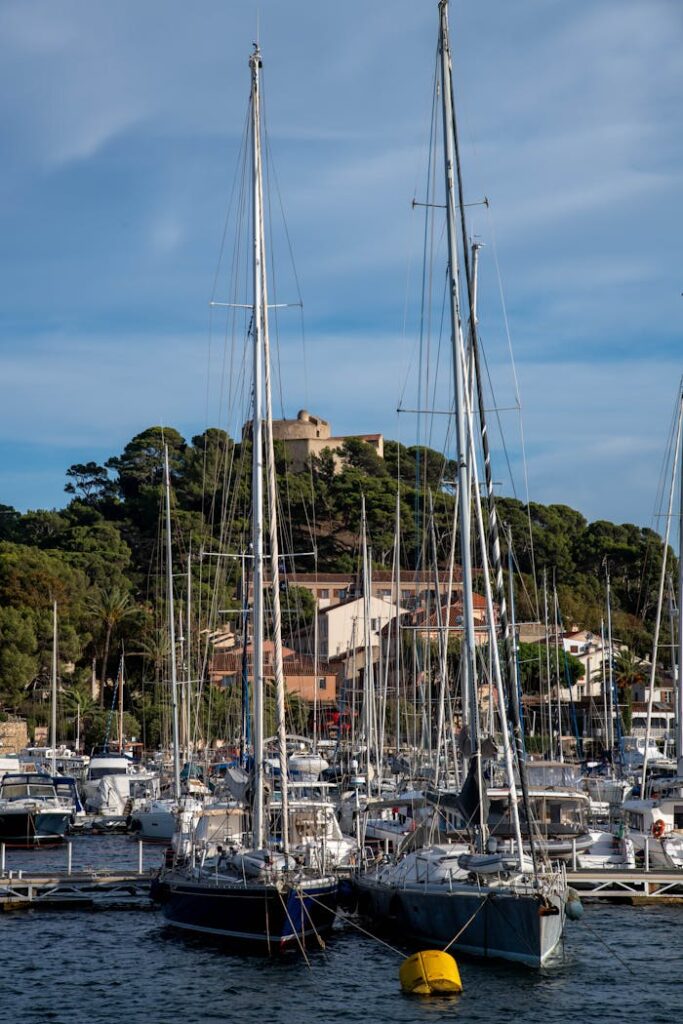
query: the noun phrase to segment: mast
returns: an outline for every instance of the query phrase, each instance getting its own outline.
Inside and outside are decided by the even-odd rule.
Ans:
[[[265,845],[264,795],[263,677],[264,593],[263,514],[263,340],[264,316],[263,283],[264,279],[263,258],[262,167],[260,117],[260,70],[262,63],[259,47],[255,44],[249,62],[251,73],[252,196],[253,238],[253,409],[252,432],[252,538],[253,560],[253,653],[254,751],[253,839],[255,848],[260,849]]]
[[[119,752],[124,753],[123,730],[123,722],[124,708],[123,695],[124,677],[123,656],[122,654],[119,667],[118,703],[118,720],[119,742]]]
[[[608,735],[610,755],[613,755],[614,749],[614,699],[613,674],[612,618],[611,609],[611,589],[609,565],[606,559],[605,563],[606,579],[607,628],[608,658],[609,712]]]
[[[394,653],[396,700],[396,722],[395,735],[396,757],[400,756],[401,724],[401,708],[400,659],[401,638],[400,634],[401,626],[400,603],[401,594],[400,585],[401,580],[400,569],[400,497],[399,484],[397,481],[396,506],[396,515],[394,557],[395,567],[395,635],[394,639],[395,649]]]
[[[447,657],[448,631],[450,612],[450,598],[447,605],[448,617],[444,627],[443,612],[441,597],[433,503],[433,498],[431,488],[429,494],[429,525],[431,545],[431,558],[434,577],[434,590],[436,597],[436,622],[439,647],[439,693],[437,719],[436,746],[433,768],[433,786],[438,787],[440,779],[440,758],[445,722],[446,694],[447,680]],[[430,624],[427,619],[426,624],[429,631]]]
[[[279,545],[277,523],[277,500],[272,422],[272,398],[266,274],[265,261],[262,263],[262,299],[265,393],[266,456],[268,511],[273,620],[273,665],[276,689],[277,728],[281,793],[281,831],[283,853],[288,854],[289,848],[288,771],[286,741],[286,713],[282,642],[282,621],[280,591]],[[261,219],[261,245],[264,252],[264,225]],[[317,687],[317,665],[316,661],[316,676],[314,686]],[[262,179],[257,186],[262,190]],[[261,217],[263,217],[263,207],[261,202]]]
[[[185,647],[186,671],[185,731],[186,747],[186,759],[189,763],[191,756],[191,685],[192,681],[191,674],[192,665],[191,660],[192,647],[191,642],[191,611],[192,589],[191,562],[191,539],[188,551],[187,574],[186,621],[186,643]]]
[[[546,677],[547,699],[548,741],[548,759],[552,761],[554,754],[554,733],[552,699],[550,657],[549,619],[548,612],[547,579],[547,571],[544,567],[543,574],[544,618],[545,641],[546,653]]]
[[[679,530],[678,567],[677,652],[676,687],[677,700],[676,705],[677,712],[676,719],[676,745],[677,773],[679,777],[683,775],[683,448],[681,454],[679,478]],[[681,396],[681,414],[683,417],[683,390]]]
[[[176,649],[175,626],[171,529],[170,494],[170,476],[168,452],[168,446],[164,444],[164,480],[166,524],[166,561],[168,588],[168,608],[170,651],[171,683],[173,758],[174,782],[174,797],[177,801],[180,797],[179,731]]]
[[[531,823],[531,816],[520,692],[518,685],[518,658],[517,641],[511,626],[507,610],[500,542],[500,534],[495,499],[479,353],[477,325],[477,304],[476,263],[478,256],[473,245],[473,270],[469,265],[465,211],[456,117],[454,104],[451,97],[452,126],[458,187],[458,196],[466,280],[468,292],[470,317],[470,338],[477,395],[477,404],[480,425],[489,517],[489,529],[493,570],[495,578],[495,595],[498,602],[507,670],[508,695],[523,802],[527,819]],[[535,844],[530,832],[530,844],[535,873],[536,869]],[[441,0],[440,10],[447,6],[447,0]],[[446,16],[442,12],[442,24]]]
[[[57,731],[57,666],[58,660],[57,601],[53,599],[53,632],[52,655],[52,690],[51,713],[51,745],[52,749],[51,762],[52,775],[56,775],[56,753]]]
[[[562,708],[561,685],[560,658],[559,629],[558,600],[555,573],[553,568],[553,604],[554,626],[556,678],[557,694],[557,710],[558,740],[559,762],[564,763],[564,755],[562,739]]]
[[[640,792],[640,798],[645,799],[648,759],[648,750],[651,739],[651,725],[654,697],[654,691],[656,676],[656,668],[666,572],[666,567],[674,500],[676,468],[678,464],[681,450],[681,434],[683,423],[683,390],[679,395],[679,407],[672,463],[672,478],[669,493],[662,558],[662,563],[654,632],[653,648],[648,697],[645,744]]]
[[[366,511],[364,494],[362,497],[362,561],[363,569],[364,659],[364,675],[363,714],[366,748],[366,783],[367,795],[371,796],[371,775],[372,771],[371,756],[372,746],[375,735],[373,726],[374,722],[374,676],[372,658],[371,619],[371,598],[370,557],[368,552]],[[379,785],[379,763],[378,765],[378,787]]]
[[[505,703],[505,696],[495,624],[495,614],[490,576],[488,569],[488,558],[474,442],[474,435],[472,411],[468,394],[466,411],[468,423],[469,453],[472,475],[472,487],[482,563],[484,569],[483,577],[489,638],[489,645],[498,701],[502,743],[509,790],[511,816],[520,869],[523,868],[524,861],[518,798],[514,769],[513,752]],[[484,819],[482,805],[480,800],[480,833],[483,839],[487,830],[487,823]],[[480,771],[479,778],[480,792],[482,788],[481,758],[479,758]],[[534,874],[536,871],[535,857],[533,862]],[[531,819],[529,825],[531,833]]]
[[[606,650],[605,627],[604,619],[601,619],[601,641],[602,653],[601,664],[602,672],[603,704],[603,746],[605,753],[612,750],[610,738],[610,711],[611,701],[608,692],[608,686],[606,672]]]
[[[451,61],[448,37],[447,0],[439,0],[442,111],[444,139],[446,204],[449,263],[449,296],[454,384],[457,461],[457,478],[460,497],[459,508],[460,554],[463,577],[463,630],[464,650],[462,692],[462,708],[463,724],[468,730],[472,750],[476,749],[477,721],[475,641],[472,592],[472,567],[470,547],[470,514],[469,459],[465,418],[465,368],[463,364],[463,344],[458,272],[458,259],[456,229],[455,167],[451,75]]]
[[[179,681],[179,740],[183,758],[187,760],[186,754],[187,748],[186,717],[186,708],[187,690],[185,668],[185,639],[183,623],[183,612],[182,603],[179,603],[178,612],[178,628],[177,641],[178,645],[180,670],[183,675],[183,679]]]

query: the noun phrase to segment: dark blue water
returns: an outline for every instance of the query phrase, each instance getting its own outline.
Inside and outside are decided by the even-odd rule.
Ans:
[[[582,922],[567,925],[565,948],[550,966],[536,972],[499,965],[460,961],[464,993],[446,999],[405,997],[400,992],[398,980],[399,955],[345,926],[331,937],[324,951],[310,952],[310,968],[301,958],[273,961],[227,955],[222,949],[174,934],[164,927],[158,911],[37,911],[0,914],[0,1024],[209,1024],[305,1024],[335,1022],[371,1024],[455,1021],[462,1024],[520,1022],[535,1024],[610,1024],[674,1024],[683,1013],[683,907],[616,907],[588,905]],[[75,839],[74,864],[137,866],[137,846],[126,838]],[[63,850],[8,854],[8,866],[40,870],[66,861]],[[146,846],[146,864],[160,860],[160,850]]]

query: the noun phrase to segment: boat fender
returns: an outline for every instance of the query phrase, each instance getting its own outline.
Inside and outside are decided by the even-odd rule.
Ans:
[[[579,921],[583,915],[583,905],[576,890],[570,887],[567,892],[565,907],[566,918],[573,921]]]
[[[665,823],[662,819],[658,819],[654,821],[651,828],[652,836],[657,839],[661,838],[664,833],[665,829]]]

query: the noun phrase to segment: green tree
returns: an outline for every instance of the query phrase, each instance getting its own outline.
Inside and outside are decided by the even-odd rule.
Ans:
[[[74,464],[67,469],[66,475],[69,479],[64,488],[65,492],[74,496],[87,505],[96,505],[113,496],[114,488],[106,468],[91,461],[84,464]]]
[[[519,643],[519,659],[522,690],[526,693],[540,693],[547,682],[547,662],[548,652],[545,644],[535,643]],[[586,674],[583,663],[571,654],[563,651],[560,647],[559,656],[551,643],[549,656],[551,685],[572,686]]]
[[[35,678],[39,670],[38,646],[33,615],[27,608],[0,607],[0,679],[1,683],[0,698],[3,705],[16,708],[24,696],[29,685]]]
[[[315,615],[316,603],[314,596],[307,588],[293,585],[289,585],[281,592],[281,604],[283,632],[286,637],[291,636],[312,623]]]
[[[104,696],[111,639],[116,628],[127,618],[134,614],[136,610],[129,594],[115,587],[110,590],[98,590],[95,599],[92,604],[92,611],[99,621],[104,639],[100,678],[100,707],[104,707]]]

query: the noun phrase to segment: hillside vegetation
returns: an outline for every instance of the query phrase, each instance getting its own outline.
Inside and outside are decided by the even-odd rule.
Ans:
[[[158,738],[162,715],[159,706],[168,679],[163,552],[163,444],[168,444],[173,494],[173,541],[175,573],[187,573],[188,552],[192,551],[192,628],[196,636],[191,675],[204,672],[207,633],[222,621],[218,610],[234,609],[240,593],[240,559],[216,556],[249,551],[250,442],[236,442],[216,428],[187,441],[174,430],[151,427],[132,439],[121,453],[100,466],[92,461],[66,470],[67,507],[22,513],[0,505],[0,707],[45,722],[51,659],[53,599],[58,602],[60,674],[64,708],[69,715],[79,705],[86,728],[102,729],[121,653],[126,652],[126,703],[133,727]],[[364,497],[374,565],[392,567],[397,485],[400,489],[401,555],[403,571],[429,567],[425,553],[430,550],[429,509],[431,496],[435,537],[441,565],[447,564],[454,500],[447,482],[455,471],[437,452],[386,442],[384,461],[364,442],[352,439],[345,444],[343,469],[336,473],[333,455],[326,451],[305,470],[293,472],[280,446],[276,452],[282,526],[283,566],[295,583],[295,570],[356,572],[362,493]],[[556,585],[564,626],[576,623],[598,631],[605,607],[605,563],[611,574],[614,634],[640,654],[649,651],[662,552],[661,538],[653,531],[629,524],[591,523],[567,505],[529,505],[505,497],[499,500],[500,518],[510,527],[517,566],[517,619],[536,619],[543,606],[540,588],[545,570],[548,592]],[[311,605],[290,601],[285,620],[294,627],[312,614]],[[92,675],[105,682],[99,703],[90,697]],[[185,582],[178,578],[179,615],[184,615]]]

